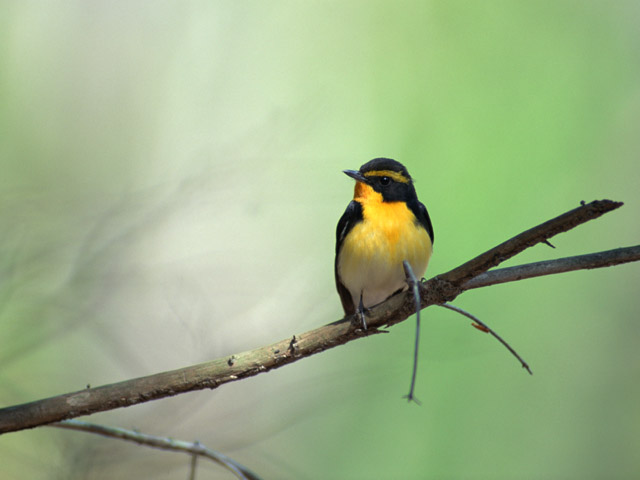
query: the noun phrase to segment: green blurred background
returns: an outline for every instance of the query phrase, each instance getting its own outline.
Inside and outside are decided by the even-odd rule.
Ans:
[[[352,181],[340,172],[384,155],[405,162],[415,179],[419,197],[429,208],[436,232],[435,252],[427,276],[441,273],[525,229],[592,199],[624,200],[624,208],[554,239],[555,250],[539,245],[508,262],[513,264],[640,244],[640,35],[638,2],[571,1],[439,2],[234,2],[2,2],[0,9],[0,403],[4,406],[180,367],[267,344],[338,319],[342,311],[333,284],[334,227],[352,193]],[[558,479],[639,478],[640,464],[639,264],[517,282],[464,293],[455,303],[479,316],[510,341],[533,367],[530,378],[498,343],[469,327],[468,320],[435,306],[425,311],[417,394],[423,406],[403,403],[410,376],[414,324],[411,320],[391,329],[391,334],[358,341],[264,375],[223,387],[87,417],[92,421],[185,440],[197,440],[240,461],[267,478],[338,479]],[[186,478],[190,458],[81,433],[43,428],[0,436],[0,476],[4,479]],[[231,478],[217,467],[201,461],[197,478]]]

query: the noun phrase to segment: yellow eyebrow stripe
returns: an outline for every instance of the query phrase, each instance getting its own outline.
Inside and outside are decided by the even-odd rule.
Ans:
[[[376,171],[371,171],[364,173],[364,177],[379,176],[386,176],[392,179],[397,182],[404,183],[409,183],[409,179],[401,173],[389,170],[378,170]]]

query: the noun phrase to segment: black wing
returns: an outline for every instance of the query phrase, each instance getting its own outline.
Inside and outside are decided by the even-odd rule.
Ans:
[[[336,256],[339,252],[345,237],[357,223],[363,220],[362,207],[360,203],[356,201],[351,201],[339,221],[336,230]]]
[[[355,313],[356,309],[349,291],[340,280],[338,273],[338,263],[339,253],[344,240],[347,235],[358,222],[362,221],[363,217],[362,212],[362,207],[360,203],[355,201],[351,201],[338,223],[336,233],[336,253],[335,257],[334,268],[336,287],[339,295],[346,315],[351,315]]]
[[[425,228],[431,239],[432,245],[434,241],[434,233],[430,218],[427,210],[424,204],[416,200],[415,202],[416,203],[412,202],[408,205],[416,217],[419,223]]]

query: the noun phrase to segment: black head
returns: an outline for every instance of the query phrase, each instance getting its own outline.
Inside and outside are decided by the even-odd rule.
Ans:
[[[345,170],[344,173],[358,181],[370,186],[374,190],[382,195],[384,201],[390,202],[395,201],[408,201],[417,198],[412,179],[407,170],[401,163],[391,159],[385,158],[377,158],[368,162],[361,166],[359,171]]]

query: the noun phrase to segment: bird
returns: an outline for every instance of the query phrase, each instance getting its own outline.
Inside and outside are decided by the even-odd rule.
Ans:
[[[402,261],[408,262],[417,278],[423,278],[433,251],[434,232],[427,209],[418,199],[412,179],[406,167],[398,161],[387,158],[376,158],[361,166],[359,170],[343,170],[344,173],[356,181],[353,199],[338,222],[336,232],[335,277],[336,287],[346,316],[357,314],[366,331],[365,311],[383,302],[395,294],[406,289],[408,285]]]

